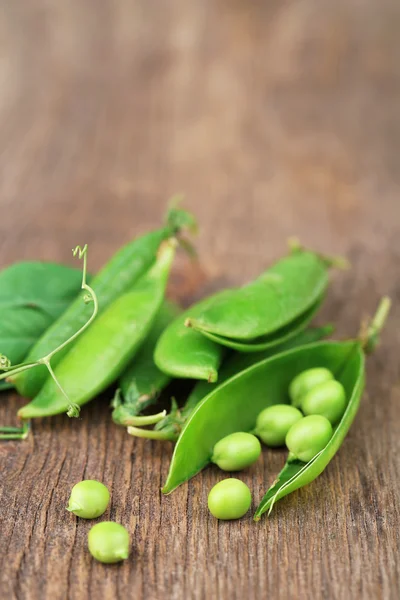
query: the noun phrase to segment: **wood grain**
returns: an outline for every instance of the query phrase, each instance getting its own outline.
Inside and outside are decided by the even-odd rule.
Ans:
[[[62,3],[55,0],[1,0],[0,119],[2,148],[0,156],[0,265],[31,257],[71,262],[70,249],[78,243],[90,243],[90,269],[95,270],[129,237],[157,225],[169,195],[183,191],[202,228],[197,247],[208,279],[196,288],[196,275],[188,273],[185,302],[223,285],[247,281],[285,250],[285,239],[294,233],[309,247],[347,255],[354,265],[350,272],[335,274],[331,293],[319,321],[336,323],[338,337],[356,334],[361,317],[372,312],[383,293],[392,296],[394,307],[380,349],[368,362],[368,383],[360,411],[345,443],[324,474],[313,484],[278,503],[272,517],[253,525],[250,515],[237,523],[218,523],[206,513],[207,491],[222,475],[212,467],[167,498],[160,498],[159,488],[166,475],[172,447],[132,439],[110,422],[107,397],[89,405],[78,421],[60,417],[34,423],[34,435],[25,442],[0,445],[1,479],[1,596],[8,599],[165,598],[256,598],[397,599],[399,590],[399,418],[400,382],[398,355],[400,324],[399,240],[400,230],[400,69],[400,5],[396,0],[328,1],[169,0],[71,0]],[[91,560],[85,548],[89,524],[64,511],[70,488],[83,477],[101,479],[112,491],[112,503],[105,517],[123,522],[132,533],[133,556],[124,565],[105,567]],[[263,460],[243,475],[258,502],[284,461],[284,453],[264,451]],[[0,402],[0,423],[11,423],[22,399],[11,395]],[[180,266],[177,282],[185,282],[185,266]]]

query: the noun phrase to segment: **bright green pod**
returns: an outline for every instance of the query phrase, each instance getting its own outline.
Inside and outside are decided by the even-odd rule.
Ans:
[[[224,471],[240,471],[250,466],[257,461],[261,453],[261,446],[259,440],[255,436],[250,433],[244,432],[235,432],[219,440],[214,447],[211,461]]]
[[[334,379],[332,372],[330,370],[323,367],[316,367],[314,368],[305,370],[305,371],[297,375],[290,384],[289,389],[289,393],[293,406],[300,408],[303,396],[313,388],[323,383]]]
[[[270,405],[289,403],[288,389],[295,376],[318,365],[329,370],[343,386],[346,394],[346,409],[342,417],[333,430],[333,434],[324,448],[306,464],[299,460],[289,459],[262,500],[255,514],[255,520],[259,520],[263,513],[271,510],[276,501],[311,482],[322,473],[340,447],[357,413],[365,381],[365,352],[371,352],[376,346],[390,308],[390,299],[383,298],[368,328],[364,328],[359,339],[342,342],[321,342],[296,348],[264,360],[244,370],[217,387],[198,404],[187,421],[175,446],[167,479],[162,491],[167,494],[202,470],[210,462],[215,444],[225,436],[238,431],[254,431],[259,413]],[[251,398],[251,402],[245,402],[246,398]]]
[[[223,357],[223,348],[185,325],[189,313],[194,314],[201,313],[211,299],[206,298],[186,311],[171,323],[163,333],[157,343],[154,355],[154,360],[159,369],[176,378],[188,378],[205,380],[209,382],[215,382],[218,378],[218,370]]]
[[[193,411],[176,443],[166,483],[162,492],[168,493],[200,471],[210,462],[215,444],[225,436],[237,431],[255,431],[258,414],[267,407],[277,404],[289,404],[288,389],[290,383],[296,374],[309,368],[316,363],[329,369],[344,386],[348,403],[352,402],[351,418],[355,417],[353,411],[358,406],[360,385],[363,381],[363,356],[360,344],[356,341],[348,342],[321,342],[297,348],[264,360],[246,369],[216,388],[201,401]],[[350,423],[346,419],[350,409],[346,409],[345,415],[339,425],[343,424],[342,434],[346,433]],[[251,397],[251,402],[243,401]]]
[[[180,309],[175,303],[165,300],[155,318],[151,330],[138,351],[120,378],[120,388],[117,392],[112,403],[113,409],[112,418],[115,423],[126,426],[135,424],[139,425],[143,420],[139,415],[145,409],[156,402],[161,391],[168,385],[171,380],[170,376],[158,368],[154,361],[154,349],[161,334],[166,328],[180,313]]]
[[[103,268],[91,281],[91,285],[97,296],[100,314],[121,295],[128,291],[146,272],[154,264],[160,244],[168,238],[178,233],[181,228],[193,226],[193,217],[184,210],[176,209],[170,209],[166,226],[135,239],[120,249]],[[92,307],[83,303],[83,293],[79,293],[76,298],[63,314],[49,327],[32,348],[25,358],[26,363],[35,362],[59,346],[67,340],[87,322],[92,312]],[[16,375],[12,380],[16,387],[19,394],[27,398],[32,398],[37,394],[49,376],[47,368],[42,364],[33,369],[27,370]],[[53,369],[71,351],[76,341],[55,354],[52,359]]]
[[[322,303],[323,298],[320,298],[315,304],[296,319],[292,321],[287,325],[279,329],[274,333],[247,341],[243,341],[225,337],[199,329],[202,334],[210,340],[216,343],[241,353],[255,353],[264,352],[287,342],[299,335],[309,324],[320,308]],[[193,326],[196,330],[196,325],[194,322]]]
[[[277,262],[254,281],[242,288],[227,290],[214,297],[213,301],[207,304],[200,313],[189,315],[189,322],[197,330],[211,333],[229,339],[247,341],[271,334],[293,322],[307,311],[323,297],[328,285],[328,268],[336,261],[324,258],[312,252],[298,249],[289,256]]]
[[[164,299],[164,293],[177,242],[173,239],[164,243],[160,250],[156,263],[130,291],[119,297],[106,309],[78,339],[73,348],[57,366],[54,371],[59,385],[50,377],[37,396],[28,404],[19,410],[18,417],[26,419],[53,415],[66,412],[72,416],[79,414],[79,407],[88,402],[114,382],[124,370],[147,335]]]
[[[326,417],[333,426],[341,419],[346,407],[346,395],[343,386],[340,382],[334,380],[330,380],[313,387],[307,394],[302,397],[301,405],[301,409],[305,415],[321,415]]]

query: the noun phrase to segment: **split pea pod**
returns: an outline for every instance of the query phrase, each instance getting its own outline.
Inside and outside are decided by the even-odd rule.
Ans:
[[[132,289],[116,299],[93,323],[79,338],[72,349],[54,370],[60,388],[52,378],[48,379],[37,396],[17,413],[19,417],[25,419],[54,415],[68,411],[69,416],[77,416],[80,407],[92,399],[118,378],[142,343],[149,331],[163,300],[167,281],[177,242],[172,239],[164,242],[160,248],[158,257],[154,265]]]
[[[321,302],[328,285],[328,273],[329,267],[340,263],[338,259],[331,259],[297,247],[290,255],[279,261],[259,276],[256,280],[241,288],[228,290],[216,296],[199,312],[188,317],[187,324],[192,326],[197,331],[218,336],[220,343],[224,343],[224,339],[239,342],[257,341],[261,336],[273,336],[283,328],[285,334],[299,326],[298,320],[309,311]],[[303,327],[307,326],[308,320],[304,319]]]
[[[221,367],[219,375],[218,382],[210,383],[203,381],[197,382],[182,408],[178,408],[174,403],[171,413],[167,415],[156,424],[154,430],[139,429],[138,427],[129,427],[129,434],[136,436],[162,440],[177,441],[182,429],[192,413],[201,400],[223,383],[245,369],[267,358],[292,348],[312,343],[330,335],[333,329],[330,325],[318,328],[310,328],[302,331],[293,338],[279,345],[257,353],[234,353],[225,360]]]
[[[162,492],[169,493],[203,469],[210,462],[215,444],[229,434],[239,431],[254,431],[258,414],[267,407],[276,404],[289,404],[289,387],[294,378],[305,370],[316,367],[328,368],[345,389],[347,405],[344,414],[334,428],[332,437],[321,451],[308,463],[289,459],[273,485],[263,498],[255,514],[256,521],[266,511],[271,509],[275,501],[314,480],[325,468],[338,450],[350,427],[357,412],[365,381],[365,352],[371,350],[376,343],[379,332],[383,326],[389,309],[389,300],[384,298],[366,335],[359,339],[345,342],[320,342],[307,346],[303,346],[264,360],[248,368],[218,387],[204,398],[193,412],[176,444],[167,480]]]
[[[194,226],[194,219],[190,214],[183,210],[175,208],[170,210],[167,217],[167,222],[165,226],[135,239],[120,249],[92,280],[91,285],[97,295],[100,314],[119,296],[131,288],[134,283],[150,268],[156,259],[157,251],[162,241],[178,233],[182,228]],[[66,341],[88,321],[92,310],[90,306],[83,303],[81,293],[68,308],[41,337],[26,356],[25,362],[35,362]],[[18,392],[24,397],[31,398],[37,394],[45,382],[49,375],[47,368],[42,364],[33,369],[24,371],[11,378]],[[52,362],[53,368],[61,361],[72,348],[73,343],[53,356]]]
[[[120,378],[120,388],[117,392],[112,403],[113,409],[112,417],[115,423],[125,426],[136,424],[145,424],[147,417],[137,417],[147,407],[155,403],[159,394],[169,383],[171,379],[167,374],[159,370],[153,360],[154,349],[158,339],[170,322],[176,318],[180,311],[179,307],[175,303],[165,300],[155,318],[151,330],[138,351]],[[154,418],[150,422],[154,422]]]

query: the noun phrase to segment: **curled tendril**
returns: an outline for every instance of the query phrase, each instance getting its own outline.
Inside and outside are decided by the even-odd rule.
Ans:
[[[68,417],[74,418],[78,418],[80,414],[80,409],[79,405],[75,404],[76,403],[71,403],[68,408],[67,413],[66,413]]]
[[[10,368],[11,367],[11,363],[10,359],[6,356],[2,354],[0,354],[0,370],[5,370]]]
[[[88,246],[86,243],[83,247],[83,248],[79,245],[78,245],[72,250],[74,258],[78,253],[78,258],[81,259],[87,254]]]

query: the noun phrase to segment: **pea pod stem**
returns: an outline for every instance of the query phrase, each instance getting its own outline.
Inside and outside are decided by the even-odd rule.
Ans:
[[[369,323],[367,322],[362,324],[359,336],[360,341],[364,350],[367,354],[373,352],[379,342],[379,335],[386,322],[391,306],[391,299],[385,295],[381,300],[374,316]]]
[[[127,429],[129,435],[133,436],[147,439],[160,440],[167,440],[174,441],[175,438],[172,438],[171,435],[163,431],[147,430],[132,426],[129,426]]]
[[[340,256],[333,256],[325,255],[321,253],[315,253],[326,266],[330,268],[336,268],[340,270],[347,270],[351,268],[351,264],[347,258]],[[297,252],[307,251],[307,249],[300,243],[299,239],[295,237],[288,238],[288,244],[290,252],[293,254]]]
[[[166,410],[164,410],[157,414],[145,416],[136,416],[126,417],[124,420],[123,425],[127,426],[142,427],[140,426],[152,425],[156,424],[162,420],[166,415]]]

